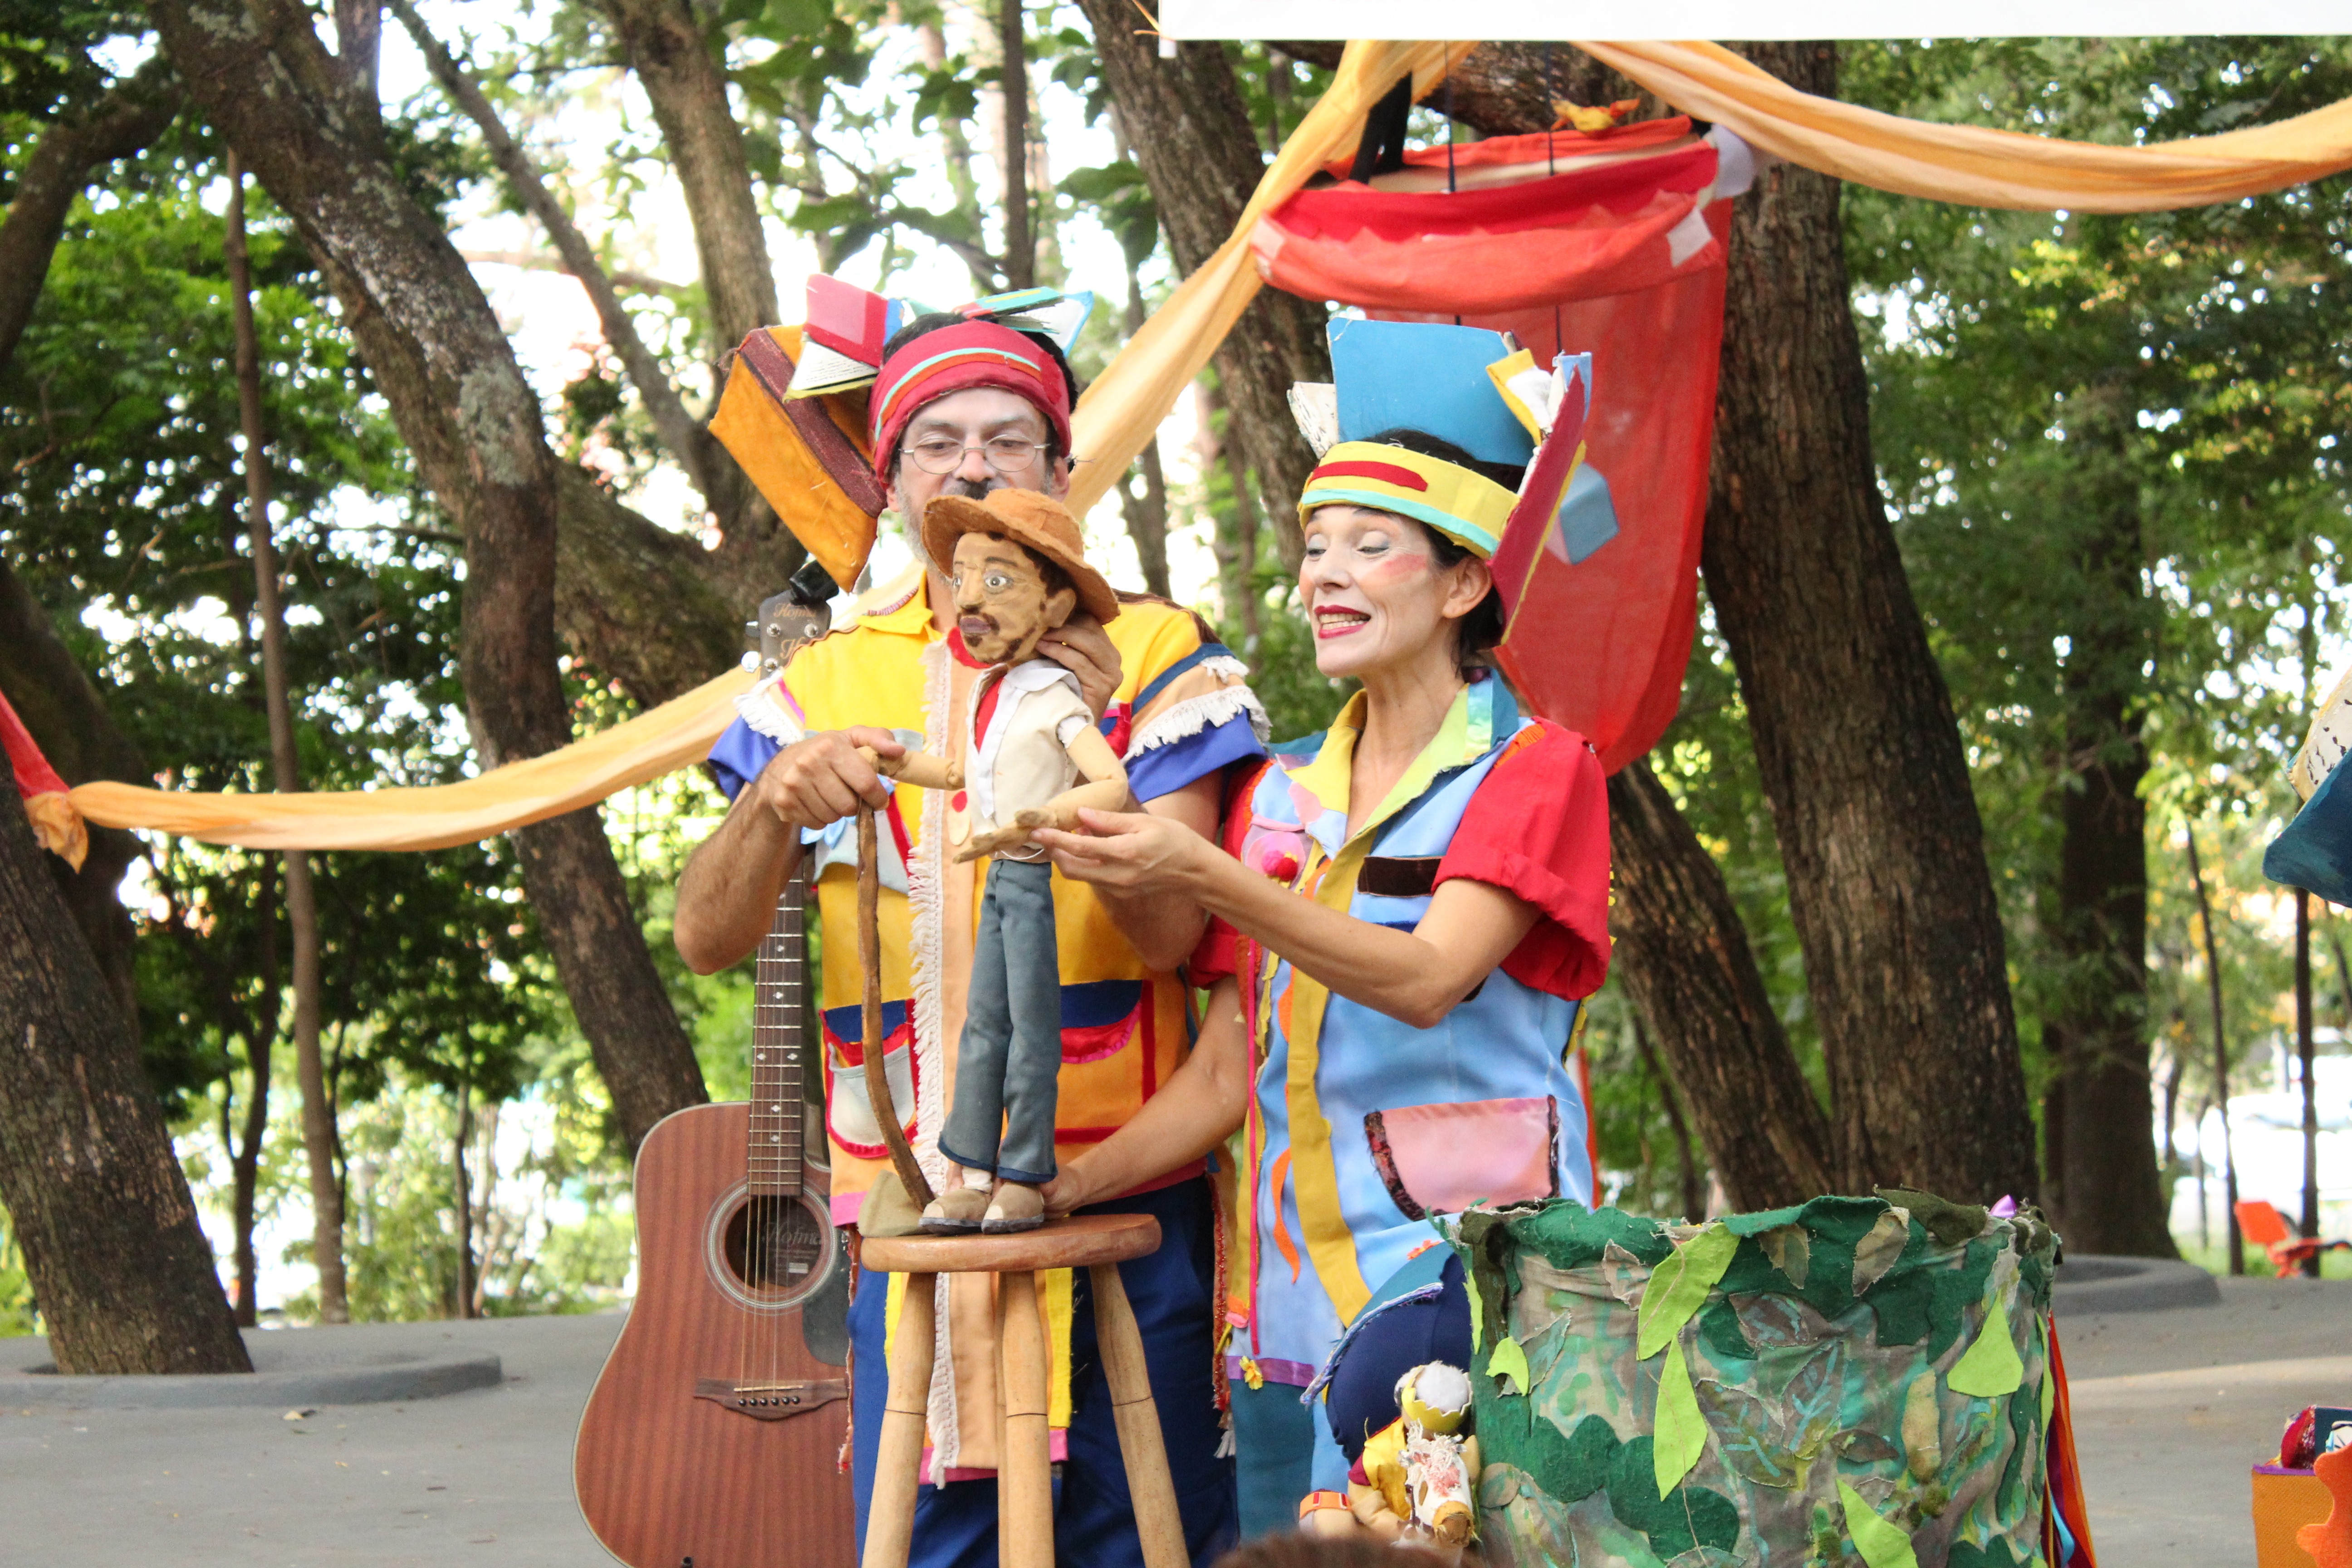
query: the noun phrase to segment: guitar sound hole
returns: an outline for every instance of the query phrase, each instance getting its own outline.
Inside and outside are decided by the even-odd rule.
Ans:
[[[743,1288],[761,1295],[785,1295],[802,1289],[824,1262],[825,1237],[815,1217],[797,1197],[756,1196],[737,1206],[727,1221],[722,1245],[727,1268]]]

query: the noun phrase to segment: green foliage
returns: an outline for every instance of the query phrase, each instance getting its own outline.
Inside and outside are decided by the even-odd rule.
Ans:
[[[100,0],[0,0],[0,122],[9,140],[36,132],[37,125],[75,113],[95,100],[110,84],[112,74],[98,56],[108,43],[145,31],[142,8]],[[0,192],[0,204],[14,198],[14,172],[19,161],[12,155],[6,160],[10,176]]]
[[[1131,160],[1122,159],[1110,164],[1076,170],[1060,183],[1059,190],[1077,202],[1092,207],[1097,217],[1117,239],[1131,271],[1148,258],[1160,241],[1158,206],[1139,169]]]
[[[17,1244],[5,1208],[0,1210],[0,1338],[38,1333],[39,1326],[21,1248]]]
[[[2265,1029],[2283,977],[2274,936],[2252,930],[2242,901],[2260,889],[2259,842],[2292,804],[2283,780],[2317,692],[2319,634],[2343,635],[2327,617],[2348,494],[2343,452],[2352,274],[2339,178],[2229,205],[2124,216],[1980,212],[1847,189],[1848,244],[1874,384],[1874,438],[1914,583],[1968,739],[2006,918],[2021,1029],[2031,1047],[2046,1017],[2116,982],[2064,958],[2052,907],[2070,775],[2092,757],[2127,765],[2137,737],[2149,752],[2150,1026],[2176,1058],[2189,1047],[2181,1019],[2202,1016],[2202,961],[2187,936],[2190,899],[2176,825],[2187,818],[2233,844],[2216,873],[2240,1047]],[[2352,93],[2352,52],[2340,40],[2197,38],[1877,45],[1849,51],[1848,94],[1898,112],[2106,142],[2156,141],[2284,117]]]

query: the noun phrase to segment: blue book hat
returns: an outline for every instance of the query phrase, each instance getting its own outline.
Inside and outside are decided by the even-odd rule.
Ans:
[[[1489,330],[1442,324],[1341,318],[1328,322],[1328,332],[1337,392],[1338,441],[1361,441],[1390,428],[1411,427],[1450,441],[1480,460],[1524,467],[1535,452],[1533,437],[1497,392],[1487,368],[1510,356],[1516,348],[1503,333]]]

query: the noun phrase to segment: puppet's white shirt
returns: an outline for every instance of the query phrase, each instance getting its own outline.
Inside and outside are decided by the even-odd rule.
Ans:
[[[966,784],[969,795],[968,834],[975,836],[992,831],[1026,807],[1041,806],[1075,785],[1079,772],[1066,750],[1069,742],[1095,720],[1073,673],[1050,659],[1035,658],[983,678],[972,690],[967,721]],[[992,679],[1002,687],[984,733],[974,727],[982,699]]]

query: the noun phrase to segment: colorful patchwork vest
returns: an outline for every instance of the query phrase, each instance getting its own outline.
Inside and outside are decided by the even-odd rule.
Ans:
[[[1245,942],[1240,974],[1255,1067],[1253,1100],[1243,1132],[1228,1365],[1232,1376],[1305,1386],[1370,1296],[1404,1263],[1439,1239],[1429,1219],[1478,1200],[1560,1195],[1591,1201],[1583,1098],[1568,1060],[1580,1005],[1525,985],[1497,968],[1436,1026],[1420,1030],[1331,993],[1277,956]],[[1347,837],[1350,766],[1365,700],[1360,694],[1326,734],[1279,748],[1251,795],[1244,863],[1358,919],[1410,931],[1429,909],[1436,873],[1471,801],[1514,736],[1529,724],[1502,680],[1488,675],[1462,690],[1434,738],[1355,837]]]

